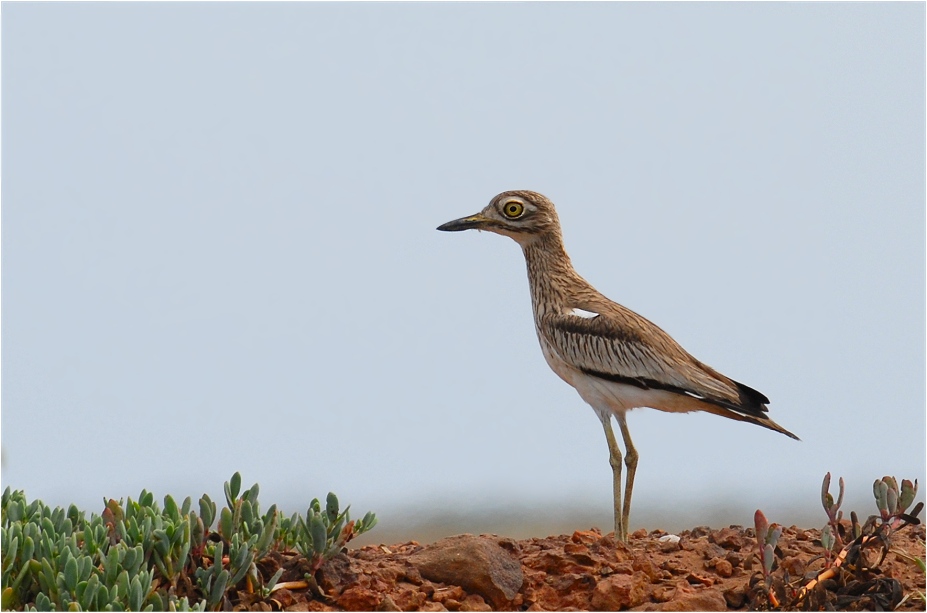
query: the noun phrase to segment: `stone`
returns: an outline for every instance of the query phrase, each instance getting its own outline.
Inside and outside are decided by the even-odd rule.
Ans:
[[[418,570],[422,577],[431,581],[460,586],[466,591],[480,594],[496,608],[502,608],[514,599],[525,581],[520,562],[514,554],[499,543],[500,539],[496,537],[464,534],[439,540],[410,556],[409,560]]]
[[[296,601],[291,591],[285,588],[277,590],[271,595],[271,600],[276,603],[280,610],[285,610],[296,602]]]
[[[727,605],[733,609],[738,609],[745,605],[746,599],[746,594],[743,586],[732,588],[724,591],[723,595]]]
[[[553,587],[546,583],[543,583],[536,589],[529,588],[530,592],[526,591],[526,599],[534,605],[537,605],[542,610],[558,610],[562,607],[560,595]]]
[[[566,594],[577,591],[591,591],[596,586],[596,580],[594,576],[588,573],[578,574],[573,573],[564,575],[547,575],[547,583],[559,593]]]
[[[425,594],[426,598],[430,598],[436,592],[436,588],[434,586],[431,582],[424,582],[421,584],[420,591],[421,593]]]
[[[741,566],[744,560],[745,556],[739,553],[731,551],[724,558],[729,561],[734,568]]]
[[[340,553],[335,556],[325,561],[316,574],[318,584],[325,593],[330,593],[335,591],[339,591],[345,587],[357,582],[357,574],[352,570],[350,560],[344,553]]]
[[[714,580],[709,577],[691,572],[687,574],[686,579],[690,584],[695,585],[702,585],[708,587],[714,584]]]
[[[479,594],[472,594],[467,596],[461,604],[459,610],[462,611],[492,611],[492,607],[489,606]]]
[[[662,553],[670,553],[681,550],[680,537],[676,535],[666,535],[658,539],[659,546]]]
[[[358,586],[352,586],[343,592],[336,600],[338,606],[348,611],[374,611],[378,609],[380,602],[380,596],[372,590]]]
[[[675,586],[669,585],[659,585],[654,588],[651,595],[652,599],[658,602],[667,602],[671,600],[675,594],[676,590]]]
[[[582,566],[594,567],[596,563],[594,559],[590,556],[589,548],[586,545],[574,543],[568,543],[564,545],[564,552],[569,555],[573,561]]]
[[[635,607],[640,605],[649,599],[650,585],[645,575],[641,574],[632,575],[616,574],[599,581],[592,593],[591,603],[594,610],[605,611],[616,611]]]
[[[709,535],[712,531],[709,526],[698,526],[689,531],[690,537],[694,539],[704,537]]]
[[[635,555],[632,562],[632,567],[633,571],[644,574],[651,583],[657,582],[661,577],[662,573],[652,561],[649,557],[642,555]]]
[[[783,559],[780,563],[780,568],[787,572],[792,576],[800,577],[804,575],[805,569],[805,565],[799,556],[791,556]]]
[[[717,560],[714,565],[714,569],[717,574],[721,577],[725,578],[730,577],[733,573],[733,567],[731,563],[726,559],[721,558]]]
[[[588,531],[575,531],[571,537],[571,540],[575,543],[579,543],[590,544],[599,541],[602,537],[601,533],[596,528]]]
[[[398,610],[406,611],[415,610],[422,606],[429,596],[421,590],[411,589],[403,589],[395,596],[394,603],[398,608]],[[383,605],[381,604],[381,610]]]
[[[452,585],[447,587],[435,589],[431,597],[434,602],[444,602],[451,599],[459,601],[464,599],[466,595],[465,591],[458,585]]]
[[[725,549],[732,550],[740,550],[744,545],[744,538],[740,529],[731,528],[724,528],[714,532],[709,535],[709,540],[714,543]]]
[[[723,596],[715,590],[705,590],[699,592],[679,594],[676,598],[669,602],[664,604],[665,610],[678,611],[727,611],[727,604]]]

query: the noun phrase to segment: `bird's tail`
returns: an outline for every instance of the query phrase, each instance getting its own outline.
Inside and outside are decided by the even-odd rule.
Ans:
[[[751,423],[783,434],[795,440],[801,440],[800,438],[764,415],[760,416],[740,413],[727,408],[715,405],[709,405],[704,410],[729,419]]]

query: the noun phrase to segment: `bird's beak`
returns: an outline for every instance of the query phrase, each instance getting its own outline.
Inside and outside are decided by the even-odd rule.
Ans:
[[[461,231],[471,229],[479,229],[484,228],[493,221],[479,213],[473,215],[450,221],[439,226],[436,230],[443,231]]]

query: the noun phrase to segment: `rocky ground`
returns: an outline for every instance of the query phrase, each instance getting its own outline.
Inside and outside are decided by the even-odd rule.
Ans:
[[[450,537],[425,546],[413,541],[398,545],[367,546],[344,553],[326,563],[315,575],[317,585],[305,588],[306,561],[295,555],[279,554],[261,561],[261,572],[266,578],[282,567],[286,570],[281,580],[294,582],[264,598],[255,593],[240,592],[236,610],[343,611],[637,610],[642,611],[746,610],[769,607],[755,554],[756,542],[752,529],[735,526],[718,530],[697,528],[671,536],[661,531],[634,533],[626,546],[593,529],[562,536],[517,541],[492,535]],[[889,552],[873,572],[845,573],[836,580],[825,581],[799,607],[817,610],[924,610],[925,575],[916,559],[924,560],[924,526],[909,526],[893,535]],[[793,527],[785,530],[779,542],[775,571],[783,604],[789,605],[789,597],[824,568],[819,531]]]

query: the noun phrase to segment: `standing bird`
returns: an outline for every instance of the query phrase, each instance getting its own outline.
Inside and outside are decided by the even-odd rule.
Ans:
[[[552,201],[533,191],[507,191],[496,196],[481,212],[443,224],[436,229],[443,231],[485,230],[510,237],[520,245],[525,256],[537,335],[547,364],[593,408],[604,426],[613,474],[615,536],[626,542],[632,491],[638,458],[626,421],[626,412],[632,408],[648,407],[667,412],[705,411],[735,420],[749,422],[797,439],[799,438],[767,417],[767,396],[725,376],[694,358],[664,331],[640,315],[606,298],[575,271],[563,245],[559,220]],[[625,446],[626,481],[622,506],[621,492],[622,454],[611,426],[612,415],[617,419]]]

